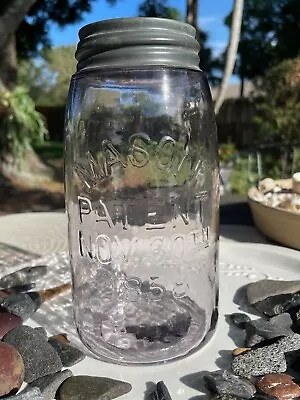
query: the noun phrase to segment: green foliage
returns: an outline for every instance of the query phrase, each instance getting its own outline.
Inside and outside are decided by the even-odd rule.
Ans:
[[[29,95],[35,103],[40,105],[47,102],[48,94],[50,90],[53,86],[53,80],[48,70],[45,65],[45,62],[41,61],[38,63],[32,59],[24,60],[19,62],[18,67],[17,85],[23,87],[27,89]]]
[[[149,17],[164,18],[177,20],[181,20],[182,18],[180,14],[180,11],[176,8],[168,6],[168,1],[166,0],[145,0],[140,4],[139,9],[139,15],[142,17]]]
[[[45,142],[33,145],[33,148],[38,155],[42,160],[48,162],[46,161],[57,159],[62,159],[64,154],[64,144],[60,142],[49,141],[45,141]]]
[[[230,178],[230,185],[231,191],[232,193],[241,194],[246,194],[248,189],[249,189],[248,176],[248,162],[247,158],[238,158],[235,165],[231,175]],[[255,181],[256,183],[256,179],[252,179]],[[254,177],[257,178],[257,175]],[[253,175],[252,178],[254,178]]]
[[[45,68],[46,73],[51,77],[51,81],[52,83],[50,89],[46,95],[48,97],[43,100],[42,104],[45,105],[51,104],[60,105],[65,104],[67,97],[70,81],[71,76],[73,75],[76,70],[76,60],[74,56],[76,48],[74,44],[69,46],[61,46],[50,49],[44,52]]]
[[[245,0],[241,36],[238,51],[238,58],[235,72],[242,78],[252,79],[256,77],[263,76],[268,69],[277,64],[284,59],[297,57],[300,53],[300,41],[294,39],[300,36],[300,4],[299,0],[283,0],[279,1],[265,0]],[[230,13],[225,19],[225,24],[230,27],[232,16]]]
[[[21,61],[18,70],[18,84],[28,89],[30,95],[37,105],[44,106],[62,105],[65,104],[68,93],[70,79],[76,68],[76,61],[74,56],[76,48],[75,44],[74,46],[63,46],[57,47],[43,51],[43,58],[38,60],[30,59]]]
[[[229,162],[234,160],[237,155],[237,149],[234,143],[229,142],[227,143],[223,143],[219,145],[219,158],[220,162],[225,162],[223,163]]]
[[[258,142],[292,142],[299,141],[300,111],[300,58],[284,61],[269,71],[260,83],[261,90],[263,90],[265,94],[263,101],[257,105],[257,113],[254,119],[254,123],[258,126],[257,139]]]
[[[42,115],[35,110],[35,105],[25,88],[20,87],[16,87],[14,91],[2,93],[0,101],[7,111],[0,119],[0,152],[2,156],[7,153],[11,153],[19,162],[23,158],[25,151],[34,143],[41,143],[47,134],[47,129]]]

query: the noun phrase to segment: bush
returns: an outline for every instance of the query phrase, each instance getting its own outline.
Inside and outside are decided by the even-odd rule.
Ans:
[[[5,113],[0,119],[0,156],[8,153],[13,155],[15,159],[19,161],[22,160],[26,150],[33,144],[38,143],[42,143],[48,132],[46,126],[44,119],[40,113],[36,111],[35,104],[28,94],[28,93],[23,87],[16,87],[14,91],[1,93],[0,103],[5,109]]]
[[[275,141],[289,143],[299,140],[300,112],[300,58],[290,60],[286,60],[271,69],[261,81],[259,86],[261,90],[265,95],[261,103],[257,106],[257,110],[254,122],[258,128],[257,135],[257,141],[266,143]]]
[[[237,150],[235,144],[229,142],[227,143],[223,143],[219,145],[219,159],[221,163],[226,163],[231,161],[234,160],[237,155]]]

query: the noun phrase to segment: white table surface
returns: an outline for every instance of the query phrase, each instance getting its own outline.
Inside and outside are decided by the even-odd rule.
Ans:
[[[66,251],[68,247],[67,238],[67,217],[65,213],[51,212],[38,212],[34,213],[29,213],[13,214],[0,217],[0,244],[3,244],[16,247],[22,250],[28,251],[37,255],[45,255],[61,251]],[[224,225],[220,227],[220,242],[238,242],[261,243],[269,243],[255,228],[249,226],[235,225]]]
[[[120,398],[126,400],[142,400],[149,384],[163,380],[167,384],[173,400],[205,400],[211,398],[205,394],[202,377],[204,370],[210,371],[222,368],[227,368],[230,364],[231,352],[234,347],[242,345],[240,332],[237,328],[236,336],[228,335],[229,327],[223,315],[239,311],[238,305],[233,300],[234,293],[242,286],[252,281],[268,278],[279,279],[299,279],[300,252],[290,249],[262,244],[265,240],[254,228],[242,226],[227,226],[221,227],[220,276],[220,314],[217,331],[211,341],[200,351],[180,361],[160,366],[130,367],[119,366],[102,362],[89,357],[72,368],[73,374],[78,375],[107,376],[112,378],[124,380],[131,383],[133,387],[132,392]],[[0,245],[13,246],[50,259],[44,264],[53,263],[53,269],[49,269],[53,280],[52,286],[59,284],[60,275],[55,268],[61,268],[63,264],[52,259],[48,254],[56,252],[67,250],[67,219],[64,213],[29,213],[5,216],[0,218]],[[68,293],[42,306],[30,323],[33,326],[43,326],[51,335],[60,332],[67,332],[72,341],[72,331],[76,333],[72,318],[70,324],[66,315],[71,316],[71,297]]]

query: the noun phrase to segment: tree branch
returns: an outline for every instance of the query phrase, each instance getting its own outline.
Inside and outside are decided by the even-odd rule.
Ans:
[[[19,25],[26,15],[32,6],[37,0],[10,0],[9,4],[4,12],[0,17],[0,50],[5,45],[10,35],[14,33],[17,29]]]
[[[230,38],[226,56],[226,60],[225,67],[221,83],[220,88],[216,101],[215,106],[215,111],[217,115],[221,107],[224,100],[226,91],[228,86],[228,82],[233,72],[236,59],[240,36],[242,20],[243,12],[244,0],[235,0],[234,5],[230,35]]]

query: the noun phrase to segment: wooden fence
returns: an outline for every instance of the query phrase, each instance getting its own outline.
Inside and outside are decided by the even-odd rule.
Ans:
[[[255,104],[248,99],[227,99],[224,103],[217,117],[219,143],[225,143],[231,140],[239,148],[245,148],[252,144],[255,130],[252,120],[255,112]],[[37,107],[37,110],[43,114],[46,120],[49,131],[50,140],[63,141],[64,133],[64,127],[65,107],[61,106],[55,106],[51,107]],[[0,111],[0,118],[4,110]]]

